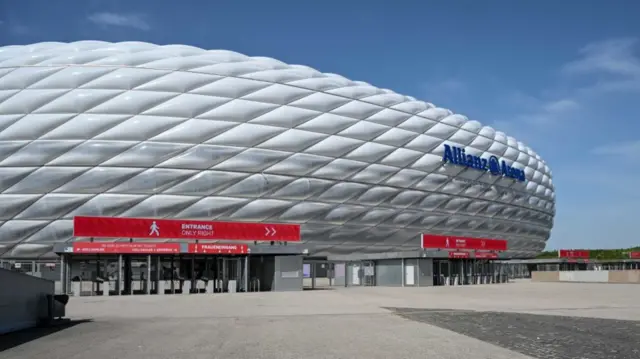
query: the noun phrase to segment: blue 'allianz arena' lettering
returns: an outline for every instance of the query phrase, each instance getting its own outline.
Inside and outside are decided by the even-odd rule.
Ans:
[[[492,156],[488,159],[477,156],[466,154],[465,149],[445,144],[444,147],[443,162],[448,162],[453,164],[467,167],[489,172],[494,175],[500,175],[518,180],[519,181],[525,181],[525,175],[523,170],[515,168],[507,164],[504,160],[500,161],[496,156]]]

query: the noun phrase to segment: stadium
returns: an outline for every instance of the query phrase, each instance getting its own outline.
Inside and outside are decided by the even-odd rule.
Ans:
[[[507,258],[531,258],[544,249],[553,224],[555,200],[550,168],[531,148],[504,133],[430,103],[337,75],[264,57],[251,57],[235,52],[178,45],[162,46],[139,42],[84,41],[71,43],[43,43],[0,47],[0,259],[52,258],[54,244],[74,242],[73,221],[74,216],[136,217],[286,223],[301,224],[302,242],[314,256],[385,253],[419,249],[421,233],[504,239],[508,241]]]

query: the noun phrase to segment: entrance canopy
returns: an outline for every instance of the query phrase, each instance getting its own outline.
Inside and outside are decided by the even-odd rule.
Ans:
[[[53,248],[53,252],[59,255],[63,254],[68,255],[182,255],[186,254],[215,255],[300,255],[306,253],[306,249],[300,245],[279,246],[257,245],[253,245],[233,243],[200,243],[174,242],[170,243],[136,242],[84,242],[62,243],[56,243]]]
[[[70,243],[59,243],[53,246],[56,254],[78,254],[82,255],[109,254],[138,254],[142,255],[157,254],[171,255],[190,254],[229,255],[260,254],[300,254],[305,250],[298,246],[270,246],[260,245],[256,242],[301,242],[300,225],[290,224],[235,222],[224,222],[166,219],[143,218],[103,217],[75,216],[74,221],[74,237],[90,238],[90,241],[77,241]],[[206,243],[206,241],[241,241],[254,242],[251,246],[246,243]],[[130,242],[114,241],[94,241],[93,238],[128,239]],[[145,240],[136,242],[135,238]]]
[[[247,244],[231,244],[213,243],[209,244],[191,243],[134,243],[118,242],[114,243],[104,242],[76,242],[72,244],[72,249],[74,254],[186,254],[248,254],[250,251]]]
[[[427,234],[421,234],[421,248],[424,250],[429,250],[448,251],[448,258],[457,259],[467,259],[471,258],[480,259],[498,259],[498,252],[506,251],[508,247],[507,241],[502,239],[494,239],[465,237]]]

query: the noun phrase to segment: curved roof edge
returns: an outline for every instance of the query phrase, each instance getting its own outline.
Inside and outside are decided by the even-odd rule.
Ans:
[[[187,45],[160,45],[144,42],[110,42],[89,40],[68,43],[58,42],[44,42],[25,45],[13,45],[0,47],[0,68],[27,66],[59,66],[80,65],[134,67],[163,70],[196,72],[219,76],[231,76],[291,85],[316,91],[325,92],[340,88],[350,88],[351,91],[330,92],[333,95],[342,96],[407,113],[463,129],[511,146],[534,157],[544,165],[546,173],[551,177],[551,172],[546,163],[536,152],[522,142],[490,126],[484,126],[478,121],[470,120],[465,116],[412,97],[398,94],[391,90],[378,88],[366,82],[354,81],[333,73],[324,73],[304,65],[287,64],[269,57],[251,57],[240,53],[227,50],[209,50]]]

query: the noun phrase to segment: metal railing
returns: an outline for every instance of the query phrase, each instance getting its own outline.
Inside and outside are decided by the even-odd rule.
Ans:
[[[249,292],[259,292],[261,289],[260,279],[253,277],[249,282]]]

